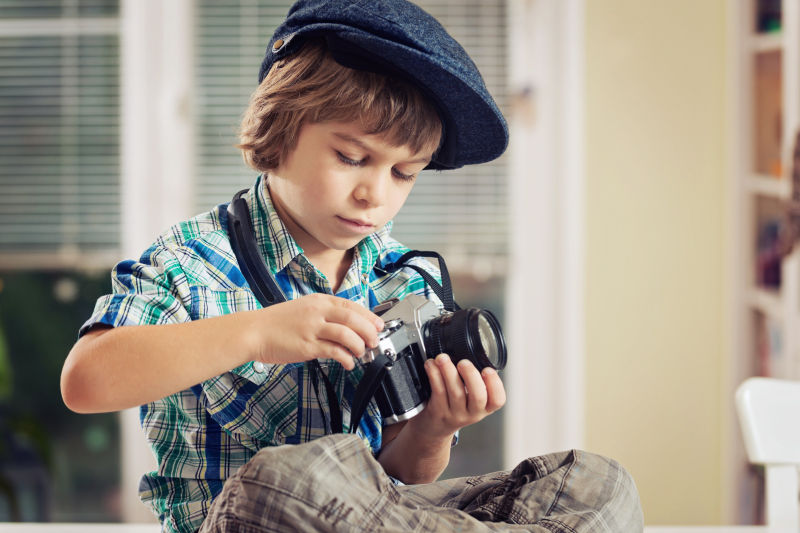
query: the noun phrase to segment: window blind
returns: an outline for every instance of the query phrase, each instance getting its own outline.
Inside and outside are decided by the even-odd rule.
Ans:
[[[210,207],[230,199],[234,192],[253,184],[255,173],[243,163],[240,152],[234,147],[238,142],[237,132],[240,118],[246,108],[250,95],[257,86],[259,68],[266,45],[275,29],[286,16],[292,1],[240,0],[199,0],[196,9],[197,21],[195,71],[197,79],[195,128],[197,137],[197,163],[195,188],[197,212],[207,211]]]
[[[118,0],[1,0],[0,5],[0,228],[0,263],[4,266],[68,266],[69,261],[84,263],[94,253],[106,253],[119,245],[119,85]],[[47,259],[19,263],[19,254]]]
[[[291,3],[287,1],[231,0],[223,1],[201,0],[197,6],[196,64],[197,162],[196,205],[198,212],[227,199],[235,191],[253,184],[254,172],[245,166],[235,145],[238,122],[257,83],[258,68],[266,45],[275,28],[283,20]],[[507,164],[502,156],[496,162],[445,172],[425,172],[420,176],[408,201],[395,220],[393,235],[411,248],[437,250],[458,265],[464,258],[503,261],[507,251]],[[481,70],[489,90],[503,111],[507,104],[506,69],[506,7],[504,1],[458,0],[425,0],[416,3],[437,18],[466,49]]]

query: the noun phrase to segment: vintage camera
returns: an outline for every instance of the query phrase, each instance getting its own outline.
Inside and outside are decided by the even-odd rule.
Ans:
[[[454,312],[442,311],[432,302],[418,295],[410,295],[402,300],[392,299],[381,304],[372,310],[383,318],[386,327],[379,334],[379,343],[377,347],[367,350],[358,360],[364,365],[373,365],[380,355],[386,356],[381,361],[387,361],[385,376],[374,395],[384,423],[389,425],[409,419],[423,410],[431,391],[424,365],[426,359],[446,352],[456,363],[462,359],[470,359],[479,371],[488,366],[501,370],[506,364],[506,347],[499,323],[494,315],[488,310],[476,308],[461,309]]]

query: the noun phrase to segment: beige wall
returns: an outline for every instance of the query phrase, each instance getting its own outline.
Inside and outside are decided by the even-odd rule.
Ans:
[[[647,524],[711,524],[721,522],[720,475],[722,374],[724,334],[723,290],[726,194],[724,141],[726,58],[725,54],[726,4],[723,0],[587,0],[586,5],[587,291],[586,295],[587,359],[586,448],[614,457],[624,464],[638,481]]]

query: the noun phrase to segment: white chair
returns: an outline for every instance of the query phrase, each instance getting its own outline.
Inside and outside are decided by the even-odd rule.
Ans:
[[[751,463],[763,465],[765,469],[765,504],[767,525],[785,531],[797,532],[800,528],[800,492],[798,486],[798,467],[800,463],[800,381],[791,381],[768,378],[748,378],[738,388],[736,394],[736,404],[744,439],[745,448]]]

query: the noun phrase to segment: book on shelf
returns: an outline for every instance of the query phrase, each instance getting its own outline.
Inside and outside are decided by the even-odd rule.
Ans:
[[[781,285],[781,262],[783,255],[783,244],[782,240],[783,222],[777,218],[771,218],[764,221],[758,229],[758,235],[756,265],[756,279],[759,286],[768,289],[779,289]]]

